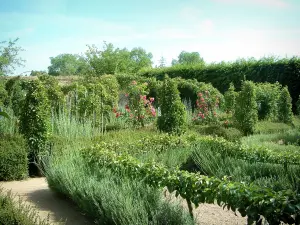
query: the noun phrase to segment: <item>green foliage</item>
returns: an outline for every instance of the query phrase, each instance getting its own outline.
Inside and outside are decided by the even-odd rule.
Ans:
[[[50,104],[47,97],[47,93],[45,88],[39,80],[30,81],[28,86],[28,90],[22,110],[20,118],[20,133],[24,136],[29,148],[29,162],[37,162],[38,157],[41,152],[45,150],[45,146],[47,139],[49,135],[49,131],[50,119],[51,111],[49,110]]]
[[[6,135],[0,134],[0,181],[17,180],[26,178],[28,174],[28,170],[27,165],[28,167],[27,150],[26,145],[24,139],[18,135],[10,136],[12,135]]]
[[[197,52],[189,52],[183,51],[179,54],[178,59],[178,60],[173,59],[172,62],[172,66],[181,65],[204,65],[205,63],[203,59],[204,58],[201,58],[199,53]]]
[[[269,188],[275,191],[288,190],[292,190],[299,194],[300,190],[299,182],[300,182],[300,165],[291,165],[285,168],[284,165],[258,162],[254,161],[252,162],[242,159],[238,159],[221,154],[212,148],[216,146],[204,142],[200,142],[195,145],[191,158],[196,166],[196,171],[209,176],[214,176],[220,178],[220,179],[225,176],[229,176],[232,181],[250,183],[263,187]]]
[[[18,117],[20,116],[21,110],[24,103],[26,91],[25,89],[26,84],[25,86],[26,81],[23,81],[20,76],[9,79],[8,82],[7,80],[5,87],[7,91],[8,95],[8,101],[7,106],[11,106],[11,107],[13,110],[15,115]]]
[[[196,79],[201,82],[210,83],[216,88],[223,93],[225,92],[231,81],[239,92],[241,85],[245,75],[247,79],[256,82],[266,82],[275,83],[277,80],[280,84],[288,86],[293,100],[293,105],[294,107],[300,92],[300,78],[299,73],[300,69],[300,61],[299,57],[277,59],[273,57],[266,57],[258,60],[252,58],[247,60],[243,59],[236,60],[235,62],[224,62],[208,64],[204,66],[200,65],[191,66],[187,65],[179,65],[175,67],[157,68],[141,71],[139,74],[146,77],[154,77],[161,80],[166,73],[172,78],[179,77],[186,79]]]
[[[48,68],[48,74],[54,76],[60,76],[79,75],[85,75],[90,73],[91,71],[90,67],[86,61],[87,60],[83,57],[78,55],[72,54],[61,54],[55,57],[51,57],[50,56],[51,64]]]
[[[296,104],[297,110],[297,114],[300,115],[300,94],[299,96]]]
[[[283,123],[276,122],[264,121],[259,121],[257,125],[257,129],[256,129],[255,133],[262,134],[276,133],[280,132],[284,132],[291,129],[292,128],[291,125]]]
[[[290,191],[279,191],[277,192],[251,184],[247,184],[240,182],[232,182],[226,177],[220,179],[174,169],[170,171],[163,166],[151,163],[142,163],[129,155],[125,154],[119,154],[95,146],[95,147],[84,149],[82,153],[84,157],[88,160],[89,165],[97,167],[105,167],[109,168],[117,173],[126,173],[130,178],[141,179],[148,184],[154,187],[167,187],[170,192],[176,191],[176,196],[180,195],[189,202],[194,203],[197,208],[200,203],[213,203],[216,201],[219,205],[235,211],[239,211],[242,216],[248,216],[248,223],[259,222],[261,216],[265,217],[268,222],[272,224],[278,224],[282,221],[292,224],[295,223],[295,215],[298,221],[299,213],[299,207],[300,195]]]
[[[9,40],[8,42],[4,41],[0,42],[0,76],[7,75],[8,75],[13,72],[15,68],[19,66],[23,66],[23,64],[25,61],[19,57],[18,56],[21,51],[23,51],[24,50],[20,47],[15,45],[17,44],[18,38],[14,40]],[[6,44],[6,46],[3,45]]]
[[[229,89],[225,92],[224,97],[225,104],[224,109],[225,109],[227,113],[235,111],[234,110],[236,101],[237,93],[235,92],[235,88],[233,83],[230,83]]]
[[[185,132],[186,126],[186,113],[184,104],[181,101],[177,87],[176,82],[172,80],[166,75],[162,86],[159,91],[159,104],[161,112],[161,116],[158,117],[157,125],[159,130],[165,132],[170,133],[181,134]]]
[[[27,205],[20,200],[20,199],[17,201],[15,196],[9,191],[10,192],[7,192],[0,187],[0,224],[7,225],[51,225],[48,221],[40,219],[37,213],[34,208]]]
[[[243,131],[245,135],[253,134],[255,130],[256,124],[258,120],[258,115],[256,99],[256,95],[255,86],[253,82],[249,81],[244,81],[242,88],[237,97],[235,107],[234,118],[236,122],[238,128]]]
[[[219,125],[201,126],[197,126],[197,125],[193,127],[194,130],[201,134],[205,135],[209,135],[221,137],[225,138],[226,140],[233,141],[237,141],[244,135],[238,129],[234,128],[225,128]]]
[[[162,198],[161,191],[151,187],[143,182],[129,178],[123,173],[117,174],[110,170],[104,167],[95,167],[84,160],[80,156],[77,152],[71,150],[57,157],[51,157],[48,162],[45,158],[45,173],[50,188],[55,191],[69,198],[78,205],[81,211],[94,220],[96,224],[110,224],[114,225],[121,224],[127,225],[136,224],[154,224],[161,225],[168,224],[181,225],[194,224],[194,222],[183,208],[175,201],[167,201]]]
[[[0,77],[0,107],[6,106],[10,103],[9,102],[8,94],[5,88],[6,80],[2,78],[2,80]]]
[[[287,87],[284,87],[281,92],[280,95],[280,97],[278,103],[278,118],[280,122],[288,123],[288,124],[292,123],[293,118],[292,107],[292,100]]]
[[[47,75],[41,75],[43,76],[39,76],[38,78],[41,82],[47,92],[47,97],[50,103],[51,109],[52,110],[57,113],[62,106],[63,104],[64,97],[61,88],[58,83],[58,80],[51,76]]]
[[[260,120],[270,120],[275,121],[277,120],[278,112],[278,102],[280,95],[281,90],[281,86],[277,81],[275,84],[267,83],[260,83],[256,84],[256,100],[258,104],[258,116]]]
[[[135,73],[144,68],[151,68],[152,63],[151,58],[152,60],[152,53],[147,53],[144,49],[140,48],[134,48],[130,51],[125,48],[124,49],[114,48],[113,44],[104,42],[103,51],[99,50],[96,46],[88,46],[88,51],[86,52],[86,56],[89,63],[93,70],[96,75],[111,74],[122,73],[126,72],[127,73]]]
[[[154,98],[147,99],[147,95],[149,94],[148,85],[148,83],[142,83],[138,84],[136,81],[132,81],[128,88],[128,105],[124,106],[126,107],[126,111],[129,113],[130,117],[133,121],[133,125],[136,126],[140,126],[144,127],[145,126],[145,122],[148,122],[149,118],[154,117],[156,116],[156,112],[154,107],[152,105],[153,100],[154,102]]]

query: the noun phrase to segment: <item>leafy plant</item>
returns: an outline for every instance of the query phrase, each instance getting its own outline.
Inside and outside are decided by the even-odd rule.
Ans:
[[[29,162],[32,163],[38,161],[39,154],[45,151],[45,145],[49,135],[50,123],[50,111],[49,109],[50,105],[47,96],[47,92],[42,84],[39,80],[35,80],[29,82],[28,88],[28,92],[26,96],[24,104],[21,112],[20,121],[20,133],[24,136],[29,148]]]
[[[242,89],[239,93],[237,97],[235,107],[234,118],[236,122],[238,128],[243,131],[245,135],[253,134],[258,120],[258,115],[256,99],[256,95],[255,86],[253,82],[249,81],[244,81],[242,85]]]
[[[170,133],[181,134],[185,132],[186,126],[186,111],[183,103],[181,102],[178,89],[176,83],[172,80],[166,75],[161,88],[159,92],[159,104],[161,112],[161,116],[158,117],[157,125],[159,130],[165,132]]]
[[[229,89],[225,92],[224,97],[225,101],[225,105],[224,107],[227,113],[232,112],[234,111],[236,100],[237,93],[235,92],[235,88],[233,83],[230,83]]]
[[[291,124],[293,119],[292,106],[292,100],[287,87],[284,87],[281,92],[278,105],[278,118],[280,122],[288,123]]]

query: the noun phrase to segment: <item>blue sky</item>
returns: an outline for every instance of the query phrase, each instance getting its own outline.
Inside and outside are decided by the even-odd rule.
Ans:
[[[253,57],[257,58],[265,56],[274,55],[281,57],[300,56],[300,0],[294,0],[153,0],[149,1],[135,0],[112,0],[108,1],[96,0],[75,1],[67,0],[0,0],[0,41],[19,38],[19,43],[26,51],[21,55],[26,61],[25,66],[16,70],[16,74],[26,71],[35,70],[46,70],[50,63],[50,57],[63,53],[84,53],[87,49],[86,45],[95,44],[101,48],[104,41],[111,42],[117,47],[124,48],[142,47],[154,54],[153,60],[156,65],[162,56],[170,63],[172,58],[176,58],[182,50],[199,52],[206,62],[230,61],[242,57]]]

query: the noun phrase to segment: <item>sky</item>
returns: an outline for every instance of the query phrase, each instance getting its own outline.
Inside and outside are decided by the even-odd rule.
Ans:
[[[159,58],[164,57],[168,66],[172,59],[177,57],[181,51],[199,52],[206,62],[232,61],[241,58],[272,56],[285,57],[300,56],[300,0],[147,0],[112,0],[108,1],[98,0],[87,0],[83,1],[65,0],[0,0],[0,41],[19,38],[18,45],[26,50],[20,54],[22,58],[26,60],[25,66],[16,69],[15,74],[19,74],[33,70],[46,70],[50,64],[50,58],[62,53],[83,54],[87,49],[87,45],[95,45],[102,49],[103,41],[111,43],[116,47],[131,49],[135,47],[141,47],[152,53],[154,65],[158,64]]]

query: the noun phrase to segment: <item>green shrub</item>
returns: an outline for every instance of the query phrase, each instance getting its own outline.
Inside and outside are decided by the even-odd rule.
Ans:
[[[280,122],[285,122],[283,123],[291,124],[293,120],[292,105],[292,100],[287,87],[284,87],[281,92],[278,105],[278,118]]]
[[[157,125],[159,130],[165,132],[170,133],[181,134],[185,132],[186,126],[186,112],[185,107],[180,98],[176,83],[167,76],[165,78],[159,94],[159,103],[161,112],[161,116],[158,117]]]
[[[273,57],[265,57],[258,60],[252,58],[247,60],[245,59],[239,59],[234,62],[227,62],[213,63],[202,66],[188,66],[184,65],[175,67],[155,68],[141,71],[140,75],[146,77],[154,77],[162,81],[164,75],[167,74],[172,78],[179,77],[186,79],[195,79],[201,82],[210,83],[216,88],[223,93],[227,90],[231,81],[239,92],[245,74],[247,80],[250,80],[254,82],[266,82],[275,83],[277,80],[280,84],[289,86],[294,106],[300,93],[300,57],[284,58],[280,59]]]
[[[18,202],[16,198],[16,197],[11,194],[11,192],[4,193],[6,192],[0,187],[0,224],[3,225],[51,225],[48,221],[40,219],[36,211],[31,207],[23,203],[19,200]]]
[[[76,152],[72,150],[58,157],[52,157],[48,162],[45,158],[45,165],[46,177],[50,188],[56,192],[69,198],[78,205],[81,211],[94,220],[96,224],[109,224],[116,225],[120,224],[129,225],[133,224],[180,225],[194,224],[194,222],[183,208],[176,202],[165,201],[162,196],[161,189],[153,188],[139,180],[131,179],[122,173],[115,173],[111,170],[105,167],[95,167],[86,161]]]
[[[245,81],[242,85],[242,90],[240,91],[236,100],[235,110],[234,114],[234,118],[238,128],[243,131],[245,135],[253,134],[255,130],[256,124],[258,120],[258,113],[257,108],[256,97],[255,86],[253,82],[249,81]]]
[[[24,105],[22,109],[20,120],[20,133],[24,136],[26,141],[29,148],[29,162],[38,162],[38,158],[40,153],[45,150],[46,142],[49,135],[50,121],[50,117],[51,113],[49,109],[50,105],[48,100],[46,91],[44,87],[39,80],[35,80],[30,82],[28,86],[28,92],[25,99]],[[32,172],[34,173],[35,167],[33,167],[33,172],[30,168],[30,173]]]
[[[297,110],[297,114],[300,115],[300,94],[299,96],[296,104]]]
[[[239,130],[235,128],[225,128],[221,126],[213,125],[215,126],[195,126],[194,129],[201,134],[206,135],[211,135],[216,136],[223,137],[227,140],[232,141],[238,141],[243,135],[240,130]]]
[[[267,83],[260,83],[256,84],[256,100],[258,104],[258,116],[260,120],[271,120],[273,121],[277,119],[278,111],[278,101],[280,96],[280,92],[281,86],[277,81],[275,84]]]
[[[235,106],[236,98],[237,93],[235,92],[235,88],[233,83],[230,83],[230,87],[229,88],[225,93],[224,95],[225,105],[224,107],[227,113],[229,112],[233,112]]]
[[[23,138],[17,135],[13,136],[7,135],[0,135],[0,181],[2,180],[6,181],[11,180],[18,180],[26,178],[28,174],[28,167],[27,150],[25,142]]]
[[[292,129],[291,125],[290,125],[283,123],[276,122],[264,121],[259,121],[257,124],[257,128],[255,132],[256,133],[261,134],[265,134],[274,133],[283,132]]]

